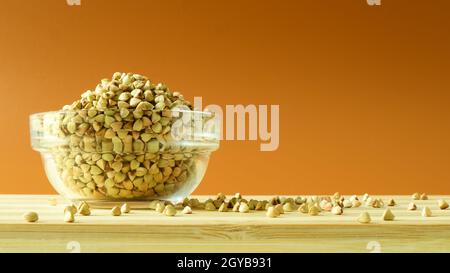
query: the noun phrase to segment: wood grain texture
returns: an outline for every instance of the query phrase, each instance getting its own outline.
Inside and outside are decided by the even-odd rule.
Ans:
[[[295,212],[287,213],[278,218],[267,218],[263,212],[237,213],[230,212],[224,213],[195,210],[191,215],[178,214],[174,217],[167,217],[150,210],[134,210],[129,214],[118,217],[111,216],[108,210],[93,209],[91,216],[76,216],[76,222],[71,224],[63,222],[63,208],[68,202],[57,196],[39,195],[0,195],[0,252],[69,252],[73,244],[80,247],[81,252],[266,252],[368,252],[372,251],[391,252],[450,252],[450,210],[438,210],[437,199],[450,200],[450,196],[431,196],[427,201],[415,201],[418,206],[418,211],[407,211],[406,206],[411,200],[409,196],[379,196],[386,201],[392,197],[398,204],[394,207],[390,207],[396,217],[394,221],[385,222],[380,219],[383,209],[360,207],[345,210],[343,215],[336,216],[326,212],[314,217]],[[371,224],[360,224],[355,220],[362,210],[369,211],[373,220]],[[21,216],[28,211],[37,211],[40,218],[37,223],[26,223]],[[433,217],[425,218],[420,215],[421,209],[426,205],[433,210]],[[51,198],[57,198],[58,206],[50,206],[47,201]],[[245,198],[268,199],[267,196],[249,196]],[[203,195],[200,199],[208,198]]]

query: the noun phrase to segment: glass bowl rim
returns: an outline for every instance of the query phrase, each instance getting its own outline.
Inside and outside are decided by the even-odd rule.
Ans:
[[[50,114],[57,114],[62,113],[60,114],[69,113],[76,113],[81,110],[89,110],[87,109],[78,109],[74,110],[54,110],[42,112],[38,112],[32,113],[29,115],[30,119],[36,118],[42,116]],[[184,113],[188,113],[200,115],[213,118],[215,117],[215,113],[210,111],[190,110],[188,110],[175,108],[173,109],[169,109],[169,111],[174,112]],[[94,110],[101,111],[110,110],[117,111],[121,111],[118,109],[106,108],[108,109],[100,110],[96,109]],[[149,110],[147,111],[151,111],[153,110]]]

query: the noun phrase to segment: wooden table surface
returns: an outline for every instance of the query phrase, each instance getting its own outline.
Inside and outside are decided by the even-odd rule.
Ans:
[[[382,198],[385,202],[392,197],[398,204],[394,207],[390,207],[396,217],[394,221],[382,221],[380,218],[385,208],[378,209],[365,207],[345,209],[344,214],[339,216],[326,212],[318,216],[311,216],[295,212],[286,213],[278,218],[267,218],[264,211],[252,211],[246,214],[231,212],[224,213],[196,210],[190,215],[178,214],[174,217],[168,217],[151,210],[134,210],[129,214],[116,217],[111,216],[109,210],[93,209],[91,216],[77,216],[75,223],[63,223],[63,207],[69,203],[58,196],[40,195],[0,195],[0,252],[236,252],[450,252],[450,210],[440,210],[437,206],[437,199],[450,200],[450,196],[430,196],[429,200],[415,201],[418,207],[418,211],[407,211],[406,206],[411,200],[411,196],[375,196]],[[35,223],[26,223],[21,216],[28,211],[35,211],[39,213],[40,220]],[[372,217],[372,224],[361,224],[356,221],[357,216],[364,210],[369,212]],[[421,209],[426,205],[433,210],[433,217],[425,218],[421,216]],[[58,202],[57,206],[50,206],[47,201],[51,198],[56,198]],[[247,198],[270,199],[266,196],[243,196]],[[206,199],[205,195],[197,198]]]

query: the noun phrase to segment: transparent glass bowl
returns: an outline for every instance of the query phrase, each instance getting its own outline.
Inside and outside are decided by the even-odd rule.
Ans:
[[[46,174],[53,187],[58,193],[74,202],[85,201],[96,207],[109,207],[123,202],[134,203],[134,207],[146,206],[142,201],[157,199],[177,202],[190,195],[200,183],[206,171],[211,153],[219,148],[220,131],[212,113],[187,110],[170,110],[169,121],[163,128],[162,132],[155,134],[148,124],[138,131],[126,126],[119,129],[108,126],[101,122],[94,125],[94,120],[88,116],[85,109],[77,111],[59,111],[31,114],[30,119],[31,141],[33,149],[41,153]],[[114,116],[116,112],[109,109],[104,115]]]

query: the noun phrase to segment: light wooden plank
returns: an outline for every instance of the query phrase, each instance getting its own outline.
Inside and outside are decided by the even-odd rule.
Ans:
[[[437,205],[438,198],[450,200],[450,196],[430,196],[429,200],[417,200],[418,211],[407,211],[406,206],[411,201],[409,196],[380,196],[385,200],[394,197],[398,206],[390,207],[396,216],[395,221],[387,222],[380,219],[383,210],[365,207],[345,209],[344,215],[338,216],[327,213],[314,217],[295,212],[287,213],[278,218],[267,218],[263,212],[253,212],[246,214],[229,212],[224,213],[195,210],[192,215],[178,215],[174,217],[167,217],[150,210],[134,210],[129,214],[118,217],[111,216],[108,210],[94,209],[91,216],[77,216],[75,224],[64,223],[62,210],[68,201],[56,196],[0,195],[0,252],[68,252],[67,244],[74,241],[79,243],[83,252],[201,252],[209,251],[228,252],[368,252],[371,244],[380,245],[382,252],[450,252],[450,210],[438,210]],[[23,221],[22,214],[30,210],[38,211],[41,219],[36,223],[27,223]],[[364,210],[369,211],[374,223],[365,225],[356,222],[357,215]],[[420,209],[426,205],[433,209],[433,217],[425,218],[420,215]],[[49,198],[57,198],[58,206],[48,206]],[[268,199],[268,196],[252,196],[246,198]],[[201,196],[200,200],[208,197]]]

